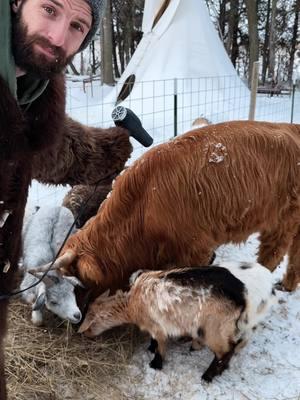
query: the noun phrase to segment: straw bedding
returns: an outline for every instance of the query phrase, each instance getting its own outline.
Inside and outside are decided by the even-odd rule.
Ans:
[[[76,329],[69,324],[49,316],[44,327],[34,327],[30,320],[31,311],[29,306],[15,299],[10,305],[9,326],[5,349],[6,359],[6,371],[8,383],[9,399],[14,400],[102,400],[116,400],[129,399],[113,384],[124,372],[126,366],[132,355],[133,349],[141,338],[136,329],[130,327],[110,331],[95,340],[88,339],[76,333]]]

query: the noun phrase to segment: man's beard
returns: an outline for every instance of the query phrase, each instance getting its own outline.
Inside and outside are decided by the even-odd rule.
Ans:
[[[45,38],[37,34],[32,35],[28,35],[28,30],[21,18],[21,8],[16,16],[15,14],[12,20],[12,51],[16,65],[25,72],[31,73],[40,78],[44,79],[48,79],[64,70],[67,65],[72,59],[74,55],[67,57],[64,50],[59,47],[54,46]],[[51,49],[54,56],[52,60],[49,60],[44,54],[35,52],[34,45],[38,45],[44,48]]]

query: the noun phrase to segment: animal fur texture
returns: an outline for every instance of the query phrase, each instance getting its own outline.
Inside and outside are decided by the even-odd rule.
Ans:
[[[242,121],[234,121],[205,127],[188,133],[150,150],[117,178],[110,197],[103,202],[98,213],[89,224],[70,238],[64,247],[63,253],[69,252],[73,254],[69,263],[62,268],[63,273],[77,276],[86,287],[94,287],[96,295],[109,288],[113,290],[124,286],[132,272],[143,266],[147,269],[164,268],[172,263],[181,266],[207,265],[215,249],[222,244],[244,242],[253,232],[259,232],[261,242],[258,253],[258,262],[272,271],[281,261],[285,253],[289,252],[289,265],[282,284],[288,290],[294,290],[300,281],[300,233],[299,229],[300,215],[299,205],[300,163],[300,125]]]
[[[87,185],[76,185],[70,189],[70,190],[64,197],[62,205],[70,210],[74,216],[76,220],[76,224],[77,228],[81,228],[88,220],[96,214],[101,204],[105,199],[111,190],[113,184],[109,183],[107,184],[102,184],[97,186]]]
[[[166,271],[147,271],[135,276],[129,293],[119,291],[113,296],[100,295],[91,306],[78,332],[84,333],[90,337],[96,336],[108,329],[126,323],[134,323],[141,329],[149,332],[152,339],[150,350],[155,351],[155,356],[149,366],[161,370],[166,351],[166,344],[168,337],[191,336],[193,343],[206,345],[215,353],[215,358],[202,377],[207,381],[211,381],[213,377],[222,373],[224,369],[228,367],[230,359],[237,348],[245,345],[253,330],[264,317],[275,300],[271,272],[259,264],[227,262],[218,266],[181,268],[173,269]]]
[[[66,319],[73,323],[78,323],[81,318],[81,313],[76,303],[76,299],[74,291],[76,285],[76,281],[69,281],[66,278],[54,276],[52,271],[43,277],[43,272],[39,272],[39,268],[42,264],[53,261],[68,233],[74,233],[75,229],[71,229],[74,222],[74,218],[70,210],[64,207],[44,207],[33,213],[27,212],[25,216],[22,235],[23,239],[23,255],[22,259],[24,276],[20,285],[20,290],[25,290],[22,294],[22,299],[27,303],[32,305],[32,322],[36,325],[43,325],[43,311],[44,307],[61,318]],[[37,285],[29,289],[30,286],[38,282],[39,278],[44,278]]]
[[[66,116],[61,140],[54,146],[48,148],[46,152],[40,152],[35,155],[33,159],[33,177],[42,183],[65,184],[75,185],[81,183],[92,185],[100,184],[110,184],[117,174],[122,170],[132,151],[132,146],[129,139],[129,132],[125,129],[121,127],[116,127],[104,129],[88,127]]]

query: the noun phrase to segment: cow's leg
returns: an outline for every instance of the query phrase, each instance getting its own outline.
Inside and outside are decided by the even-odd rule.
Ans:
[[[283,225],[283,227],[278,227],[278,230],[264,231],[261,233],[260,238],[261,243],[259,247],[258,257],[257,261],[261,264],[266,267],[272,272],[280,263],[283,259],[284,255],[288,252],[291,245],[296,228],[285,230]]]
[[[198,243],[192,243],[194,244],[190,245],[189,252],[189,257],[188,261],[185,265],[194,266],[207,266],[211,265],[214,261],[216,257],[215,251],[215,247],[206,247]]]
[[[300,228],[297,233],[294,237],[289,252],[289,260],[286,273],[283,279],[282,285],[285,290],[291,291],[295,290],[300,282]]]

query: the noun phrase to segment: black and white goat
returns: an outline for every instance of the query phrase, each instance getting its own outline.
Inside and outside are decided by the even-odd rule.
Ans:
[[[74,221],[71,211],[64,207],[45,207],[40,209],[35,213],[26,217],[23,230],[23,260],[24,276],[20,286],[21,290],[25,289],[38,281],[42,276],[44,272],[39,270],[39,266],[53,260],[65,237]],[[44,307],[60,317],[74,323],[80,322],[82,315],[77,305],[74,290],[75,286],[81,283],[74,277],[64,277],[60,276],[54,271],[49,271],[40,283],[32,288],[23,292],[22,297],[25,302],[32,305],[32,322],[36,325],[42,325],[43,321],[43,311]]]
[[[211,381],[216,375],[220,375],[228,366],[231,358],[235,351],[246,343],[250,335],[275,300],[271,272],[259,264],[225,262],[217,266],[177,268],[163,271],[136,271],[131,278],[132,284],[129,292],[118,291],[115,295],[108,297],[107,292],[98,297],[95,302],[91,305],[79,331],[91,337],[98,335],[106,330],[124,323],[134,323],[142,330],[149,332],[152,338],[149,350],[155,352],[155,356],[149,365],[153,368],[161,369],[166,350],[166,342],[168,337],[191,336],[194,345],[200,343],[209,347],[215,354],[214,359],[202,377],[206,381]]]

